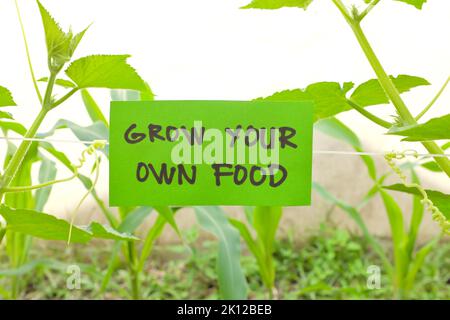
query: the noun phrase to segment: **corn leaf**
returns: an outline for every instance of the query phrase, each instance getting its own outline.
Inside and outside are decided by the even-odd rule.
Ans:
[[[43,183],[51,181],[55,179],[57,171],[55,163],[42,155],[40,156],[42,159],[40,167],[38,179],[39,183]],[[52,188],[52,186],[49,186],[36,190],[35,197],[35,210],[42,211],[49,198]]]
[[[356,134],[348,127],[343,123],[336,118],[332,117],[333,118],[323,119],[315,124],[315,128],[324,133],[335,138],[345,142],[354,148],[358,152],[363,152],[362,144]],[[366,155],[361,155],[361,158],[365,164],[367,168],[369,174],[372,180],[376,180],[377,176],[376,167],[374,161],[370,156]]]
[[[337,206],[349,215],[349,216],[357,225],[365,238],[372,247],[375,252],[379,255],[388,271],[391,272],[392,267],[382,247],[378,241],[372,236],[367,227],[359,211],[355,208],[343,201],[338,199],[322,186],[314,181],[313,185],[313,189],[324,199],[328,202],[333,204]]]
[[[56,123],[48,132],[38,134],[37,137],[42,138],[48,137],[53,135],[57,130],[63,129],[67,129],[71,130],[76,137],[81,141],[105,140],[108,141],[109,137],[109,131],[103,122],[99,121],[85,127],[80,126],[70,120],[60,119]],[[109,154],[109,146],[107,145],[101,150],[107,157]]]
[[[241,251],[240,244],[240,237],[238,231],[232,227],[225,214],[219,207],[195,207],[195,213],[200,226],[217,237],[219,245],[217,264],[217,273],[218,277],[220,294],[222,299],[247,299],[247,283],[240,264],[240,255]]]
[[[421,201],[421,197],[417,195],[413,195],[413,210],[409,229],[408,238],[407,251],[410,256],[411,257],[415,247],[416,241],[420,226],[421,225],[424,213],[424,207]],[[411,168],[412,182],[420,185],[420,181],[415,171]]]
[[[137,73],[126,61],[129,55],[92,55],[73,61],[65,71],[68,77],[77,84],[78,88],[99,88],[122,89],[127,89],[141,91],[147,90],[145,83]]]
[[[162,206],[164,207],[156,207],[154,208],[158,213],[160,215],[165,219],[174,230],[177,234],[177,235],[181,237],[181,233],[178,227],[174,218],[174,214],[172,210],[168,207],[166,206]]]
[[[86,111],[87,111],[90,118],[94,123],[99,121],[103,123],[104,123],[105,127],[109,129],[109,125],[107,120],[103,114],[99,106],[89,92],[85,89],[81,90],[81,95]]]
[[[425,123],[406,127],[394,128],[387,133],[393,135],[407,136],[402,141],[424,141],[435,140],[450,139],[450,114],[440,117],[431,119]]]
[[[403,281],[406,274],[409,263],[409,256],[406,250],[407,244],[407,236],[404,227],[403,214],[399,206],[395,200],[384,190],[380,187],[379,192],[385,206],[388,217],[394,247],[393,249],[394,253],[395,267],[395,276],[397,284],[401,286]]]

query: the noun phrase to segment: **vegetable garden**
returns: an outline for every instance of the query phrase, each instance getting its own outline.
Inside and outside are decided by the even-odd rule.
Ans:
[[[353,34],[362,51],[348,54],[363,54],[375,77],[362,83],[318,82],[262,97],[255,97],[255,101],[310,101],[314,103],[314,130],[339,140],[353,149],[364,165],[372,186],[356,204],[350,204],[313,179],[313,192],[346,214],[359,230],[355,234],[324,222],[318,232],[300,245],[280,231],[284,209],[279,206],[244,206],[239,216],[229,214],[226,206],[195,206],[191,208],[156,206],[109,207],[98,191],[99,172],[109,160],[109,121],[103,112],[109,106],[101,106],[90,92],[92,88],[109,90],[112,100],[131,100],[150,101],[156,99],[150,86],[127,61],[128,55],[90,55],[76,59],[76,50],[91,26],[75,33],[71,30],[65,31],[41,1],[36,1],[36,11],[41,16],[47,51],[48,75],[35,74],[35,62],[30,53],[26,21],[22,21],[20,6],[16,0],[17,16],[21,27],[31,81],[39,109],[30,127],[14,119],[14,108],[0,110],[1,144],[5,157],[0,175],[0,295],[3,299],[54,298],[187,299],[191,298],[250,299],[391,298],[395,299],[448,298],[450,213],[450,197],[445,190],[432,190],[422,186],[419,173],[432,172],[443,177],[448,185],[450,174],[450,113],[424,122],[424,117],[444,92],[450,77],[417,116],[406,104],[401,94],[430,83],[424,78],[413,75],[392,76],[385,68],[364,31],[364,22],[371,17],[372,10],[383,10],[383,2],[394,1],[403,3],[406,10],[421,10],[427,0],[361,0],[358,6],[339,0],[330,0],[348,25],[346,32]],[[378,155],[364,149],[358,135],[335,116],[354,110],[390,135],[399,137],[405,148],[383,154],[388,170],[382,170],[375,160]],[[71,209],[70,219],[63,219],[46,212],[46,206],[54,188],[64,188],[68,182],[79,182],[85,190],[77,205]],[[81,95],[82,106],[93,123],[85,127],[67,119],[60,119],[50,128],[40,125],[51,114],[57,114],[67,101]],[[390,239],[381,239],[372,234],[361,211],[375,199],[381,199],[384,206],[383,218],[389,222]],[[302,17],[317,0],[253,0],[241,10],[275,10],[288,7]],[[77,160],[57,148],[55,135],[62,130],[70,131],[85,148]],[[170,140],[169,128],[162,128],[157,132],[150,128],[148,132],[129,131],[127,138],[134,143],[150,139]],[[86,200],[92,200],[103,218],[78,226],[76,218]],[[384,289],[372,291],[368,289],[367,265],[380,265]],[[440,232],[424,244],[418,241],[424,216],[430,216]],[[0,85],[0,107],[15,107],[20,94]],[[177,220],[187,209],[195,213],[195,227],[182,229]],[[370,112],[368,107],[391,108],[394,117],[387,119]],[[165,232],[173,232],[178,243],[160,245],[159,239]],[[78,272],[84,275],[80,290],[72,292],[69,287]],[[397,199],[406,195],[412,204],[412,212],[404,212]],[[424,151],[409,150],[407,142],[420,142]],[[289,147],[289,137],[281,136],[280,141]],[[42,284],[48,281],[52,283],[52,291]],[[205,241],[199,232],[210,235]],[[147,177],[154,168],[146,167]],[[275,181],[268,179],[266,184],[276,185]],[[80,261],[74,270],[72,261]],[[33,1],[22,6],[35,6]]]

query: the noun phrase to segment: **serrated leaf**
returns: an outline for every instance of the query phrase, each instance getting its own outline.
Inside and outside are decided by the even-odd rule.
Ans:
[[[301,8],[305,10],[306,10],[308,6],[312,3],[313,0],[253,0],[251,3],[245,6],[241,7],[241,9],[278,9],[284,7],[294,7]]]
[[[16,106],[16,104],[13,99],[11,92],[6,88],[2,86],[0,86],[0,107],[12,106]]]
[[[71,63],[65,72],[69,78],[77,84],[79,88],[88,88],[93,87],[98,88],[121,89],[127,89],[141,91],[147,90],[146,89],[145,83],[137,73],[126,61],[129,55],[94,55],[81,58]]]
[[[388,104],[390,101],[382,87],[377,79],[372,79],[358,86],[351,95],[350,99],[362,107],[383,104]],[[411,89],[419,86],[430,85],[430,83],[425,79],[419,77],[406,75],[400,75],[396,77],[391,76],[391,80],[392,80],[399,93],[409,92]]]
[[[138,240],[140,239],[134,236],[129,233],[122,233],[114,229],[109,226],[103,225],[97,222],[93,222],[85,229],[89,232],[96,238],[106,239],[113,240],[124,240],[129,241],[134,240]]]
[[[397,1],[412,5],[418,9],[421,10],[423,6],[427,1],[428,0],[394,0]]]
[[[51,56],[56,52],[61,49],[61,48],[67,40],[67,36],[66,34],[55,20],[41,3],[40,1],[37,1],[43,24],[44,28],[47,48],[49,56]]]
[[[39,238],[47,240],[56,240],[67,241],[70,229],[70,223],[66,221],[44,213],[32,210],[17,209],[13,209],[3,205],[0,208],[0,213],[7,222],[7,228],[12,231],[19,232]],[[90,233],[73,225],[72,229],[71,242],[78,243],[88,243],[92,237]]]
[[[437,118],[433,118],[425,123],[412,126],[396,128],[392,128],[387,134],[404,136],[408,137],[402,140],[405,141],[424,141],[435,140],[450,139],[450,114]]]
[[[448,219],[450,219],[450,195],[438,191],[426,189],[426,193],[429,198],[433,203],[444,215]],[[417,188],[413,188],[407,187],[402,184],[396,184],[388,186],[383,186],[383,188],[415,195],[422,197],[420,192]]]
[[[347,102],[346,94],[353,87],[353,83],[348,82],[343,84],[342,86],[336,82],[320,82],[309,85],[306,89],[297,89],[278,92],[268,97],[256,99],[256,100],[279,101],[314,101],[314,121],[333,116],[341,112],[346,111],[351,109]]]
[[[67,241],[70,233],[70,243],[86,243],[95,238],[118,240],[134,240],[138,239],[127,233],[122,233],[107,226],[104,226],[96,222],[91,223],[88,227],[81,227],[72,225],[67,221],[45,213],[33,210],[19,209],[13,209],[5,205],[0,205],[0,215],[7,221],[7,229],[47,240]]]
[[[37,1],[39,8],[44,28],[45,33],[49,64],[50,70],[54,72],[59,72],[65,63],[70,60],[82,38],[89,27],[85,29],[81,32],[74,36],[71,30],[67,33],[62,30],[60,26],[40,2]]]

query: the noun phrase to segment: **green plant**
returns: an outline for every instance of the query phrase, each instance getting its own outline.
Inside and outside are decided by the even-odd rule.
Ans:
[[[388,134],[404,136],[406,141],[420,141],[434,159],[434,162],[421,162],[425,168],[438,172],[442,172],[450,178],[450,160],[443,154],[448,144],[439,147],[434,140],[450,140],[448,128],[450,115],[434,119],[422,124],[417,124],[423,115],[431,108],[441,95],[449,81],[447,80],[442,88],[425,108],[415,118],[399,95],[419,86],[429,85],[428,81],[420,77],[404,75],[394,77],[387,74],[365,35],[361,26],[362,22],[381,0],[365,0],[366,6],[361,12],[355,4],[349,8],[340,0],[331,0],[343,16],[353,32],[367,59],[377,77],[361,84],[352,91],[354,83],[321,82],[312,84],[303,89],[288,90],[276,93],[268,97],[258,99],[295,101],[312,100],[315,104],[315,115],[316,127],[352,145],[358,153],[363,151],[357,136],[348,128],[333,117],[338,114],[350,110],[355,110],[377,125],[387,129]],[[314,188],[324,197],[348,213],[360,228],[366,238],[382,259],[393,281],[397,297],[402,297],[412,288],[418,269],[422,266],[425,257],[435,245],[438,240],[434,240],[418,251],[414,252],[417,235],[422,219],[424,209],[430,212],[434,220],[440,224],[444,233],[449,233],[450,217],[448,206],[450,196],[433,190],[425,190],[421,187],[414,169],[410,167],[413,183],[407,183],[403,168],[399,168],[393,160],[402,158],[406,155],[393,153],[385,156],[394,172],[399,175],[405,187],[382,185],[388,174],[378,177],[373,159],[363,153],[361,157],[367,167],[369,176],[374,182],[374,186],[359,206],[354,207],[336,198],[316,183]],[[358,210],[379,193],[384,203],[391,228],[394,256],[394,264],[391,263],[376,239],[371,236]],[[313,0],[286,1],[282,0],[254,0],[243,9],[278,9],[284,7],[296,7],[306,10]],[[386,189],[390,189],[413,194],[414,209],[408,232],[405,225],[403,212],[393,198],[388,193]],[[392,103],[397,114],[394,123],[385,120],[368,111],[365,107]],[[420,9],[426,1],[398,0]]]
[[[47,114],[61,105],[80,90],[90,116],[96,121],[93,132],[98,133],[97,140],[107,138],[107,123],[103,115],[90,98],[87,88],[99,88],[136,90],[147,96],[151,94],[150,88],[126,61],[129,55],[93,55],[73,60],[74,54],[88,28],[77,34],[64,32],[39,1],[37,1],[44,28],[48,55],[49,76],[36,80],[18,4],[16,3],[17,12],[22,30],[31,77],[41,109],[29,129],[14,121],[11,114],[2,111],[0,126],[6,137],[10,130],[24,137],[17,148],[7,140],[8,150],[3,171],[0,178],[0,198],[5,204],[0,207],[0,214],[6,221],[6,226],[0,227],[0,243],[7,235],[6,247],[12,268],[19,268],[25,264],[31,243],[31,236],[54,240],[85,243],[94,238],[104,238],[118,241],[117,247],[123,247],[130,268],[132,293],[133,298],[139,298],[139,275],[142,270],[145,259],[149,256],[153,242],[161,232],[167,220],[175,227],[172,210],[168,208],[156,208],[160,215],[144,242],[144,248],[139,258],[136,254],[136,237],[131,235],[152,209],[148,208],[120,208],[120,220],[106,207],[95,191],[96,177],[93,181],[78,171],[85,162],[85,156],[93,155],[96,159],[92,170],[98,173],[100,157],[95,150],[104,147],[104,142],[95,142],[83,152],[79,165],[73,165],[65,154],[56,149],[48,142],[33,139],[47,137],[59,128],[70,128],[80,137],[90,140],[91,132],[69,121],[60,120],[54,128],[43,134],[37,133]],[[54,184],[65,182],[77,178],[82,182],[87,191],[82,200],[90,194],[98,204],[111,226],[105,226],[95,222],[86,227],[78,227],[66,221],[41,212],[49,196],[51,188]],[[66,179],[56,180],[56,165],[44,155],[49,154],[69,169],[74,174]],[[0,106],[16,106],[10,92],[5,87],[0,87]],[[31,172],[32,163],[41,161],[41,168],[39,176],[40,184],[32,185]],[[19,288],[18,277],[14,276],[9,297],[16,298]],[[53,95],[55,84],[67,89],[65,94],[58,98]],[[38,81],[46,83],[45,95],[41,93]],[[64,74],[70,79],[59,79],[60,73],[69,62]]]
[[[248,248],[255,258],[257,262],[261,278],[268,292],[268,295],[271,300],[274,296],[275,286],[275,269],[273,257],[275,238],[278,227],[282,214],[282,207],[257,207],[253,208],[246,208],[246,215],[248,224],[254,231],[256,238],[254,238],[246,224],[236,219],[228,218],[232,224],[240,233],[246,243]]]

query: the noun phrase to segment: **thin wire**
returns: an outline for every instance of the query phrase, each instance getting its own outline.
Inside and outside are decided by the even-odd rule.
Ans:
[[[73,140],[65,139],[60,139],[34,138],[12,137],[0,137],[0,140],[23,141],[42,142],[65,143],[91,145],[98,141]],[[316,154],[342,155],[359,156],[384,156],[388,153],[393,151],[385,152],[366,152],[346,151],[324,150],[314,150],[313,153]],[[411,150],[402,153],[410,156],[419,157],[431,157],[450,158],[450,154],[423,154],[417,153]],[[105,145],[109,145],[109,142],[105,142]]]

